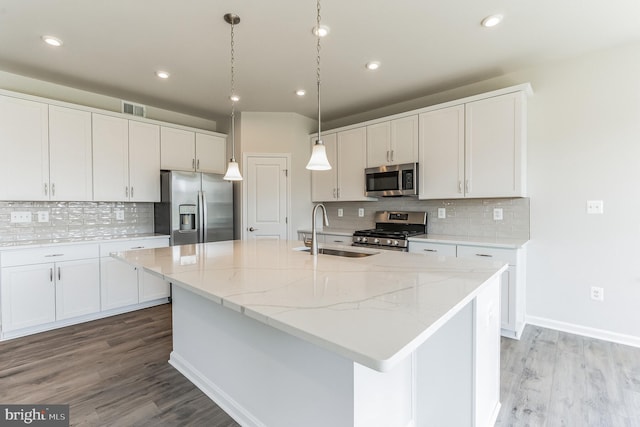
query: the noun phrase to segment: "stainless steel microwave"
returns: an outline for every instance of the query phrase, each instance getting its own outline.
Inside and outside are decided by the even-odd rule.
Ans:
[[[391,165],[369,168],[365,168],[365,196],[370,197],[375,197],[414,196],[418,195],[418,163],[406,163],[408,164]]]

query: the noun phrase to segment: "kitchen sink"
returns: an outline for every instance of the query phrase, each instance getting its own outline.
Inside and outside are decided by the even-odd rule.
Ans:
[[[359,252],[350,251],[337,249],[327,248],[318,248],[318,254],[321,254],[337,256],[353,258],[357,258],[366,257],[377,254],[378,252],[371,253]],[[310,252],[310,248],[305,248],[303,249],[298,249],[301,251]]]

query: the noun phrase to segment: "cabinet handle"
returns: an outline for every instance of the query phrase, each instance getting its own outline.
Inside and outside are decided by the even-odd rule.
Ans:
[[[58,280],[61,280],[61,269],[62,268],[58,267]]]
[[[46,183],[44,183],[44,195],[47,196],[48,196],[48,184]]]
[[[470,193],[470,180],[467,179],[465,182],[465,191],[466,193]]]
[[[493,257],[493,255],[489,254],[485,254],[477,253],[474,255],[481,257]]]
[[[53,282],[53,268],[50,268],[50,282]]]
[[[129,195],[129,188],[127,185],[125,188],[125,195],[128,199]]]
[[[199,170],[200,168],[199,163],[200,165],[200,160],[198,159],[196,163],[196,169]]]
[[[423,249],[424,251],[431,252],[438,252],[438,250],[434,249]]]
[[[138,249],[142,249],[146,247],[142,246],[137,246],[135,247],[131,247],[130,250]]]
[[[340,188],[338,188],[337,191],[337,197],[339,200],[340,196]]]
[[[53,254],[45,255],[45,257],[55,257],[64,256],[64,254],[62,253],[57,253]]]
[[[333,191],[333,198],[337,198],[336,192],[336,188],[334,188]]]
[[[55,196],[55,183],[52,183],[51,186],[51,195],[54,196]]]
[[[394,159],[394,150],[391,150],[391,160],[393,163]]]
[[[462,181],[459,180],[458,183],[458,192],[461,193],[463,192],[462,187]]]
[[[388,149],[386,152],[386,156],[387,162],[390,162],[390,153]]]
[[[134,196],[134,188],[135,187],[131,186],[131,191],[130,189],[131,197],[132,199]]]
[[[192,169],[195,169],[195,159],[192,159]]]

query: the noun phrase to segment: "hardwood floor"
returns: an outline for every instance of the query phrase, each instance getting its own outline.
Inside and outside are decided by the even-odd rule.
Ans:
[[[167,363],[171,347],[171,317],[170,304],[0,343],[0,404],[70,403],[71,426],[193,426],[222,427],[238,425],[206,396]],[[636,426],[640,427],[640,349],[596,340],[547,329],[527,326],[520,341],[502,338],[501,383],[502,409],[496,426]]]

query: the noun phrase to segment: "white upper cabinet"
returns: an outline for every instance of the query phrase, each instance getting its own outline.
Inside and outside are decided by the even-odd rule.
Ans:
[[[328,160],[333,169],[326,171],[312,171],[312,201],[316,202],[329,201],[367,201],[377,199],[364,197],[364,172],[366,161],[366,137],[367,131],[366,126],[330,134],[323,134],[322,139],[325,143]],[[316,138],[312,138],[312,145]]]
[[[195,137],[196,169],[197,171],[209,173],[226,174],[227,159],[226,150],[226,138],[196,132]]]
[[[49,158],[48,135],[48,104],[4,96],[0,96],[0,183],[0,200],[49,200]]]
[[[161,169],[168,170],[173,170],[194,171],[196,166],[195,141],[195,132],[169,127],[161,126]]]
[[[507,197],[526,197],[526,181],[525,92],[514,92],[420,114],[420,198],[425,199]]]
[[[526,196],[526,184],[525,107],[525,94],[521,91],[468,103],[465,107],[466,157],[465,155],[466,185],[465,192],[468,197],[511,197]]]
[[[464,176],[464,104],[427,112],[422,114],[419,119],[420,125],[419,185],[420,198],[433,199],[440,199],[459,198],[464,196],[463,190]]]
[[[373,167],[391,164],[397,164],[412,163],[418,161],[418,116],[414,115],[389,121],[367,126],[367,142],[366,146],[367,158],[367,162],[366,167]]]
[[[129,120],[129,183],[130,187],[129,196],[129,201],[136,202],[147,202],[160,201],[160,180],[159,176],[160,166],[160,126],[153,124]]]
[[[49,109],[49,141],[50,171],[49,190],[50,200],[67,201],[92,201],[93,193],[92,168],[92,157],[91,112],[51,105]]]
[[[93,137],[94,201],[125,201],[129,199],[128,131],[128,120],[122,118],[92,113],[93,127],[92,133]]]

